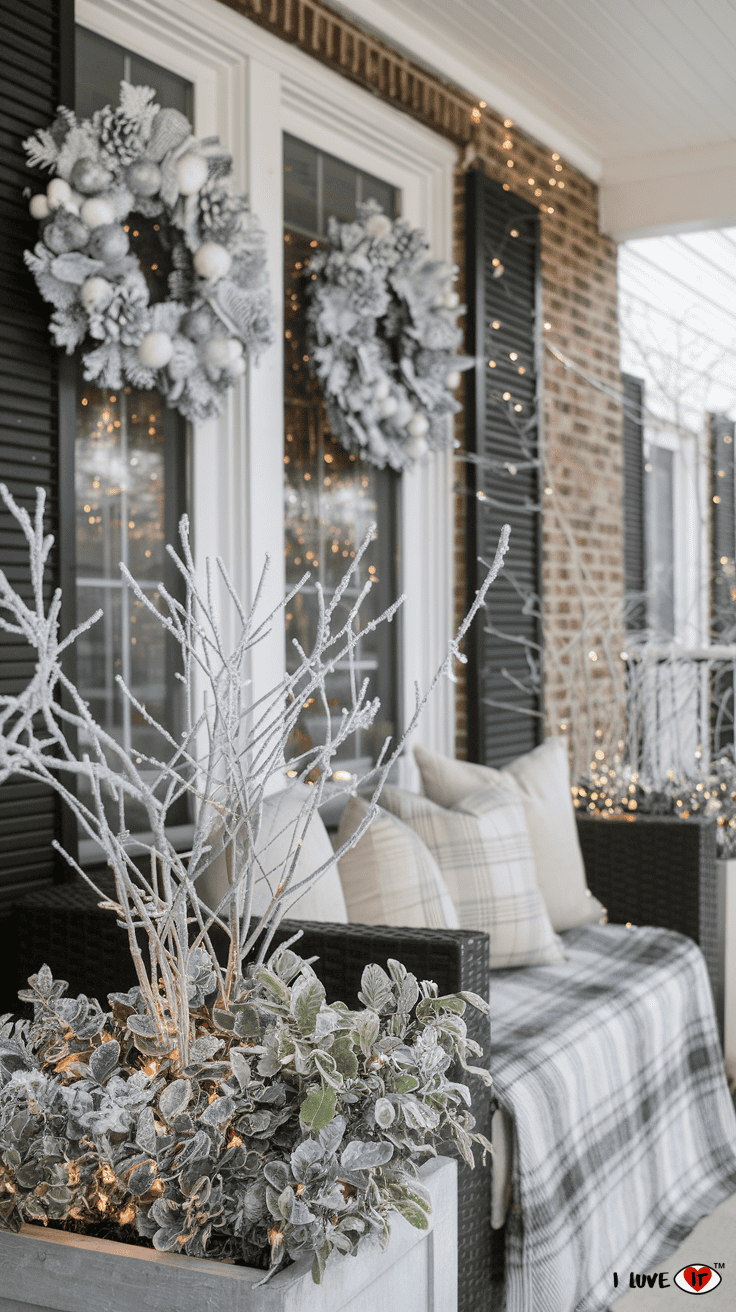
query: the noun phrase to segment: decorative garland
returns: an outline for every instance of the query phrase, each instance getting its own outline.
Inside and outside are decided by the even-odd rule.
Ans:
[[[457,275],[456,265],[427,259],[428,246],[423,233],[402,220],[391,221],[371,199],[358,207],[358,220],[346,224],[330,219],[328,248],[312,255],[306,276],[310,365],[323,388],[332,432],[347,449],[381,468],[387,463],[398,471],[409,467],[429,450],[445,449],[452,440],[447,417],[461,409],[452,392],[460,384],[460,370],[469,368],[475,361],[455,354],[463,338],[456,319],[464,310],[452,285]]]
[[[193,421],[219,414],[232,382],[245,371],[244,350],[256,354],[271,342],[270,301],[265,269],[265,237],[233,180],[232,160],[215,137],[196,141],[187,118],[175,109],[156,106],[152,89],[122,82],[119,107],[106,106],[81,123],[64,107],[50,129],[41,129],[24,143],[31,167],[42,166],[55,172],[45,192],[31,196],[30,212],[40,223],[41,241],[24,256],[42,295],[55,306],[50,323],[51,337],[70,354],[90,336],[101,344],[84,353],[84,377],[106,389],[118,389],[126,382],[141,388],[157,388],[169,403]],[[147,280],[129,240],[136,223],[132,215],[155,221],[151,229],[162,257],[151,269],[168,268],[168,299],[152,301],[153,275]]]

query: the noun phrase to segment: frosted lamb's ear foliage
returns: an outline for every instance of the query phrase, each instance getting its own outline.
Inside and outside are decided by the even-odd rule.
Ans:
[[[335,755],[356,729],[371,726],[378,708],[354,673],[361,604],[372,585],[366,583],[344,619],[344,600],[374,531],[372,526],[329,602],[317,583],[318,614],[314,645],[302,652],[295,672],[283,676],[256,706],[249,705],[243,672],[251,649],[269,633],[274,614],[291,603],[308,576],[270,612],[262,605],[267,563],[250,610],[243,609],[221,560],[205,564],[206,587],[202,590],[191,552],[186,517],[181,521],[181,554],[167,548],[184,584],[186,599],[182,604],[160,587],[160,611],[122,565],[123,584],[178,645],[187,719],[180,740],[175,739],[117,677],[119,691],[160,740],[160,755],[130,754],[94,719],[89,706],[62,670],[62,652],[101,618],[99,611],[62,640],[58,627],[60,592],[44,607],[43,574],[53,538],[43,536],[44,492],[38,488],[34,520],[0,484],[0,497],[23,531],[29,548],[33,601],[28,604],[0,572],[0,627],[37,649],[36,676],[22,692],[0,700],[0,783],[14,775],[49,783],[76,815],[82,834],[97,841],[115,878],[116,896],[113,904],[68,854],[63,857],[124,922],[131,944],[138,928],[146,933],[150,968],[138,952],[133,957],[146,1013],[143,1040],[153,1054],[186,1066],[193,1032],[191,1014],[205,957],[212,981],[225,1005],[242,979],[244,963],[265,960],[278,922],[325,870],[362,836],[373,817],[381,788],[412,732],[431,692],[443,676],[451,677],[463,637],[502,566],[510,530],[504,527],[493,565],[424,694],[417,689],[415,709],[403,735],[392,747],[388,740],[374,769],[358,783],[370,784],[373,798],[364,818],[341,850],[305,878],[297,869],[300,840],[320,805]],[[326,741],[290,760],[290,769],[316,780],[300,813],[287,857],[270,877],[270,903],[251,928],[255,881],[263,875],[255,856],[264,798],[283,777],[285,752],[304,706],[320,701],[328,727]],[[190,853],[178,853],[167,834],[167,817],[174,803],[189,795],[199,814]],[[127,846],[126,806],[132,804],[144,812],[152,840],[144,845],[151,862],[140,871]],[[353,671],[351,700],[338,717],[331,716],[325,684],[331,669],[347,664]],[[197,895],[197,879],[225,854],[231,874],[213,910]],[[222,591],[229,597],[237,637],[230,653],[223,649],[219,616],[212,599]],[[220,966],[209,935],[214,924],[226,933],[229,946],[226,966]],[[66,737],[70,732],[87,747],[81,760],[72,753]],[[80,800],[72,784],[83,778],[90,800]],[[392,618],[401,598],[370,625]]]

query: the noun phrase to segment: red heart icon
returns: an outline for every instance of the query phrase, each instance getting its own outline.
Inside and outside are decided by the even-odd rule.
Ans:
[[[691,1266],[686,1268],[683,1273],[684,1279],[694,1290],[699,1291],[707,1287],[712,1277],[713,1273],[709,1267],[705,1266],[698,1268]]]

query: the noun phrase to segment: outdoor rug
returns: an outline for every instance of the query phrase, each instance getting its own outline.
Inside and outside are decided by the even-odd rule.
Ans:
[[[563,933],[565,964],[493,972],[491,981],[492,1067],[495,1096],[512,1117],[515,1135],[510,1205],[506,1228],[506,1312],[604,1312],[616,1296],[613,1273],[646,1272],[677,1247],[699,1221],[736,1190],[736,1117],[726,1082],[707,972],[700,950],[685,936],[659,929],[593,925]]]

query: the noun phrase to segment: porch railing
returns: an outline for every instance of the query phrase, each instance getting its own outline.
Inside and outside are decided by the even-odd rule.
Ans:
[[[734,747],[734,712],[736,681],[736,644],[685,648],[676,644],[661,646],[648,643],[638,648],[630,647],[627,658],[627,682],[628,758],[643,777],[660,781],[672,770],[675,776],[687,776],[706,768],[711,760]]]

